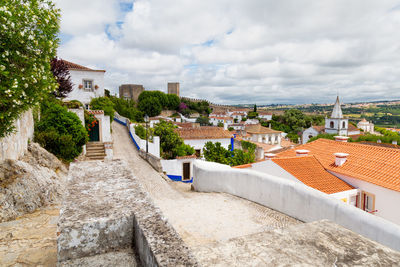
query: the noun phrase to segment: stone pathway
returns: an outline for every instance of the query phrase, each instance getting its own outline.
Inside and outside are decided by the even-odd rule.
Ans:
[[[31,214],[27,214],[9,222],[0,223],[0,266],[56,266],[57,258],[57,244],[56,240],[57,222],[59,215],[59,206],[50,206],[39,210]]]
[[[155,203],[162,211],[183,239],[190,247],[194,248],[200,245],[206,247],[212,247],[215,242],[224,242],[232,238],[241,237],[265,231],[289,226],[290,225],[299,224],[300,222],[286,215],[268,208],[232,195],[221,193],[204,193],[194,192],[190,190],[190,184],[186,184],[179,182],[166,181],[148,164],[139,155],[131,140],[125,127],[113,121],[114,158],[126,159],[134,174],[139,180],[150,195]],[[202,253],[196,255],[196,251],[193,252],[200,262],[206,261],[207,255]]]

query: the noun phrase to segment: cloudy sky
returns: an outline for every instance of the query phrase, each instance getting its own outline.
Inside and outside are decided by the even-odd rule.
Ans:
[[[301,0],[134,0],[55,0],[62,13],[59,56],[70,61],[90,67],[107,70],[105,78],[106,87],[117,93],[119,85],[124,83],[143,84],[146,89],[167,91],[167,82],[180,82],[182,96],[208,99],[214,102],[227,104],[248,103],[266,104],[273,103],[333,103],[338,92],[344,102],[389,99],[400,99],[400,1],[374,0]]]

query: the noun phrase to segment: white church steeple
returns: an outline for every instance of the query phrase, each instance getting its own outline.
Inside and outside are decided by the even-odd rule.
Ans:
[[[331,117],[332,118],[340,119],[343,118],[343,114],[341,108],[339,98],[339,97],[338,95],[332,112]]]

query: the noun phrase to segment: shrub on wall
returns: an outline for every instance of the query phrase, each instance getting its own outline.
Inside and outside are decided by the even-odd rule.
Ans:
[[[233,166],[241,165],[255,162],[255,151],[256,145],[246,141],[242,142],[242,146],[246,151],[235,149],[232,151],[228,150],[223,147],[220,142],[214,143],[210,141],[205,144],[204,151],[204,156],[207,161],[210,161],[228,165]]]
[[[50,1],[42,0],[21,1],[17,0],[1,1],[0,8],[0,118],[0,138],[5,136],[13,130],[13,121],[23,112],[33,106],[41,100],[49,93],[56,90],[57,84],[51,71],[50,63],[51,59],[55,57],[58,40],[57,36],[59,28],[59,11]]]
[[[107,97],[99,97],[97,98],[93,98],[90,103],[90,106],[92,110],[103,110],[105,115],[111,116],[110,117],[111,122],[112,121],[114,117],[114,105],[112,101]]]
[[[66,161],[71,161],[76,157],[80,155],[82,151],[82,147],[88,140],[88,135],[79,118],[76,114],[67,110],[67,108],[60,105],[55,101],[50,101],[43,105],[41,111],[41,119],[35,126],[34,140],[47,150],[57,156],[57,157]]]

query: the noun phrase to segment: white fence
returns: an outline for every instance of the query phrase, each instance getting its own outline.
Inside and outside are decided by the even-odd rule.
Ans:
[[[193,171],[193,186],[196,191],[209,192],[223,192],[238,196],[252,201],[276,210],[303,221],[310,222],[325,219],[330,220],[344,227],[396,250],[400,251],[400,226],[384,219],[370,214],[350,205],[344,203],[319,191],[298,183],[256,171],[235,169],[228,166],[215,163],[198,161],[194,164]]]
[[[148,141],[148,153],[153,155],[158,158],[160,158],[160,140],[159,136],[154,136],[153,138],[153,142]],[[146,140],[142,139],[138,136],[135,133],[134,124],[130,124],[129,126],[129,130],[131,137],[138,148],[140,150],[146,151]]]

